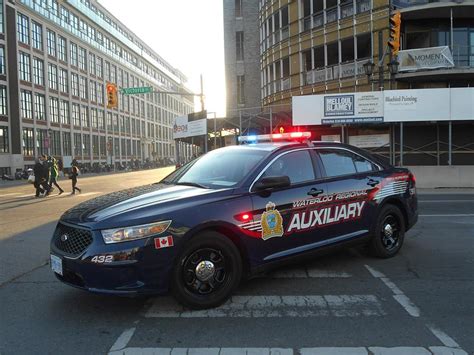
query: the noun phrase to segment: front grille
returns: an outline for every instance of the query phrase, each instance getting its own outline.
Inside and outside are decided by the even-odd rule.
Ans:
[[[59,223],[55,231],[54,236],[54,244],[56,248],[65,253],[66,256],[72,257],[76,257],[83,253],[92,242],[93,240],[91,231],[72,227]]]

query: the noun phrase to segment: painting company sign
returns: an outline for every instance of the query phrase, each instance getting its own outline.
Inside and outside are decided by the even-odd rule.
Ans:
[[[399,68],[399,72],[413,71],[442,68],[450,68],[454,67],[454,63],[451,51],[448,46],[442,46],[440,47],[434,47],[399,51],[398,56],[398,60],[400,64]]]
[[[188,122],[188,116],[179,116],[175,118],[175,122],[173,126],[173,139],[176,139],[196,136],[207,135],[207,119],[202,119]]]

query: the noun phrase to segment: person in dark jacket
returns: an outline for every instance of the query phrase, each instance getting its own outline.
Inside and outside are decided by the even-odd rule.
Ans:
[[[48,183],[48,176],[49,176],[47,167],[44,164],[42,157],[41,158],[37,160],[34,166],[33,170],[35,178],[34,185],[35,189],[36,187],[36,192],[35,196],[36,198],[40,197],[41,194],[49,192],[50,189]]]
[[[77,165],[73,165],[71,171],[70,179],[72,180],[72,190],[71,194],[74,195],[76,190],[80,193],[82,192],[81,189],[76,186],[77,184],[77,177],[79,174],[79,167],[78,169]]]

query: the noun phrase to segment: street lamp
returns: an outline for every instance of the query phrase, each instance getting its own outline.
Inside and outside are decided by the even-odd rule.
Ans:
[[[399,65],[400,63],[395,59],[391,59],[393,60],[389,63],[387,65],[389,69],[390,74],[392,75],[396,75],[398,73]]]
[[[364,70],[366,75],[370,78],[373,74],[374,68],[375,68],[375,64],[371,61],[364,63],[363,66]]]

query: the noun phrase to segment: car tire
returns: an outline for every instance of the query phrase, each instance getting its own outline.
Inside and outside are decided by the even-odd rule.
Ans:
[[[225,235],[212,231],[208,231],[195,236],[187,244],[179,255],[172,272],[171,289],[174,296],[184,306],[194,309],[203,309],[217,307],[226,301],[232,294],[239,284],[242,276],[242,259],[237,247]]]
[[[399,251],[403,245],[405,233],[405,224],[403,215],[398,207],[390,204],[383,206],[378,216],[369,246],[370,253],[374,256],[381,258],[389,258],[395,256]]]

